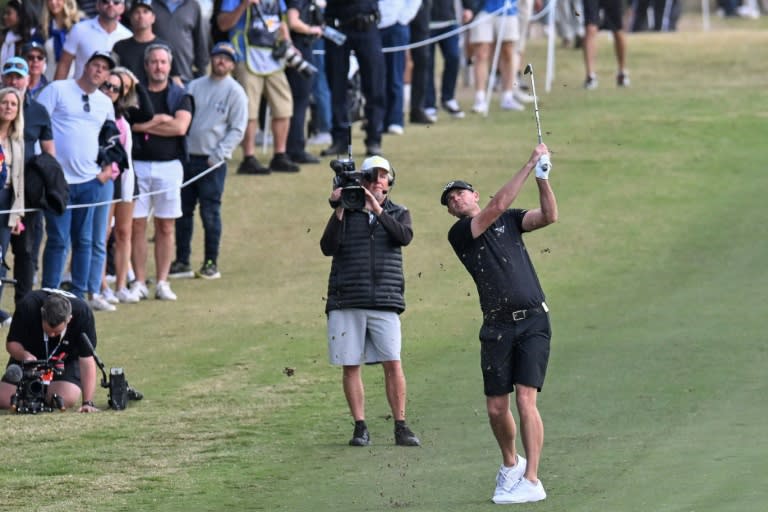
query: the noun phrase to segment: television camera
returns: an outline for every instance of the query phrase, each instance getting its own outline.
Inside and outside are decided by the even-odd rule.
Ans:
[[[122,410],[126,408],[130,400],[137,401],[143,399],[143,394],[134,388],[129,386],[123,368],[115,367],[111,367],[108,375],[104,364],[98,356],[90,340],[86,334],[82,332],[82,340],[88,346],[101,373],[102,377],[100,384],[102,388],[108,389],[108,404],[111,409],[116,410]]]
[[[46,401],[47,390],[55,375],[63,374],[63,362],[55,359],[48,360],[34,360],[24,361],[21,365],[13,364],[9,365],[5,372],[4,379],[8,383],[17,385],[17,390],[10,400],[11,410],[21,414],[35,414],[43,412],[52,412],[56,410],[64,410],[63,398],[55,393],[50,402]]]
[[[348,136],[348,154],[346,159],[335,159],[330,162],[330,167],[334,171],[335,175],[333,179],[333,189],[341,188],[341,196],[339,204],[342,208],[352,210],[359,210],[364,209],[366,201],[366,195],[362,185],[362,181],[375,181],[377,170],[373,169],[362,171],[356,171],[355,163],[352,159],[352,151],[351,142],[352,138],[350,126]]]

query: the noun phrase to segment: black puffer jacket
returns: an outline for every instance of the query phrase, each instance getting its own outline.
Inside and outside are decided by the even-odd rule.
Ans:
[[[413,236],[410,213],[406,208],[386,200],[383,206],[384,211],[372,225],[369,221],[369,213],[362,211],[346,210],[341,221],[334,213],[329,220],[321,241],[321,248],[324,255],[333,257],[329,279],[326,312],[339,309],[357,308],[393,311],[400,313],[405,310],[403,265],[401,247],[409,244]]]

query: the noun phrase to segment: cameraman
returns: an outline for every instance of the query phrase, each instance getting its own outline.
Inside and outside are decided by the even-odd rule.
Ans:
[[[86,334],[95,347],[97,341],[93,314],[87,303],[73,295],[59,290],[42,289],[30,292],[17,305],[7,338],[6,348],[11,357],[8,364],[22,365],[22,361],[45,360],[61,360],[64,364],[63,374],[55,376],[46,392],[46,402],[50,405],[54,394],[61,396],[65,409],[75,405],[82,392],[82,403],[77,412],[99,412],[93,402],[97,370],[91,349],[82,339],[82,333]],[[18,386],[4,380],[0,384],[0,408],[8,409]]]
[[[343,366],[343,390],[356,426],[350,443],[353,447],[371,444],[365,419],[363,382],[361,376],[361,364],[382,363],[387,397],[395,422],[395,443],[402,446],[420,446],[420,441],[405,423],[406,383],[400,360],[401,346],[400,315],[405,309],[401,247],[409,244],[413,237],[410,213],[408,209],[389,200],[387,194],[394,181],[394,173],[389,162],[380,156],[373,156],[363,162],[361,172],[362,189],[365,195],[365,208],[360,210],[345,209],[340,206],[342,187],[334,189],[329,200],[335,209],[328,222],[320,243],[323,254],[332,258],[326,305],[329,361],[333,364]]]

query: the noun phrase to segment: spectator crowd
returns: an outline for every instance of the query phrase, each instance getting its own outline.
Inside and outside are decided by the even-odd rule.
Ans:
[[[436,123],[439,111],[456,120],[466,116],[455,94],[462,61],[472,62],[473,113],[487,114],[493,82],[498,82],[501,110],[523,111],[533,99],[520,79],[530,16],[542,8],[541,0],[215,0],[211,13],[204,13],[198,0],[8,0],[3,10],[0,49],[4,95],[0,99],[0,257],[12,248],[16,303],[37,284],[51,289],[66,286],[95,310],[113,311],[121,303],[135,303],[150,296],[149,283],[153,283],[156,300],[177,300],[168,279],[183,276],[219,278],[218,259],[222,225],[220,212],[228,161],[239,145],[243,155],[236,172],[245,176],[300,171],[300,166],[320,163],[320,157],[347,153],[350,124],[363,120],[366,157],[383,154],[383,135],[404,135],[406,115],[411,126]],[[562,2],[560,33],[565,44],[584,47],[588,90],[598,86],[593,67],[597,12],[590,6],[586,31],[571,3]],[[199,208],[203,225],[204,261],[196,271],[190,261],[194,211]],[[617,85],[629,86],[619,8],[614,14],[619,62]],[[265,164],[255,157],[258,137],[272,144],[271,160]],[[148,228],[153,228],[155,277],[147,276]],[[499,39],[498,81],[491,57]],[[438,48],[443,70],[435,74]],[[0,311],[0,322],[7,322],[10,314]],[[324,146],[317,156],[308,148]]]

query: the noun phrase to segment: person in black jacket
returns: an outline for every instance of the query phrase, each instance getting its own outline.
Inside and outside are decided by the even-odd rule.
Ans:
[[[4,86],[14,87],[24,93],[24,144],[25,182],[30,176],[27,168],[35,156],[35,148],[39,145],[41,152],[55,157],[55,147],[50,116],[45,108],[30,96],[28,89],[29,79],[28,65],[20,68],[10,68],[2,72],[2,82]],[[38,268],[39,254],[44,230],[42,213],[38,210],[25,212],[24,220],[25,230],[11,237],[11,244],[14,256],[13,276],[16,280],[15,291],[15,303],[17,303],[33,288],[34,276]],[[62,190],[51,187],[46,182],[46,193],[54,195]],[[42,205],[27,203],[27,208],[35,208]],[[52,179],[63,175],[54,173],[48,174]],[[52,206],[54,198],[49,198]],[[67,198],[63,198],[66,207]]]
[[[409,245],[413,237],[410,212],[404,207],[390,201],[387,195],[394,182],[394,171],[387,160],[378,155],[364,160],[361,169],[363,176],[362,184],[366,199],[365,208],[361,210],[344,209],[340,204],[342,188],[335,188],[329,200],[334,211],[327,224],[320,243],[323,254],[332,257],[326,305],[329,361],[343,367],[343,388],[355,425],[353,437],[348,443],[353,446],[365,446],[371,443],[365,419],[363,382],[361,376],[361,364],[383,364],[386,392],[395,422],[395,443],[402,446],[420,446],[420,441],[405,423],[406,383],[400,360],[401,344],[400,315],[405,309],[401,247]]]

